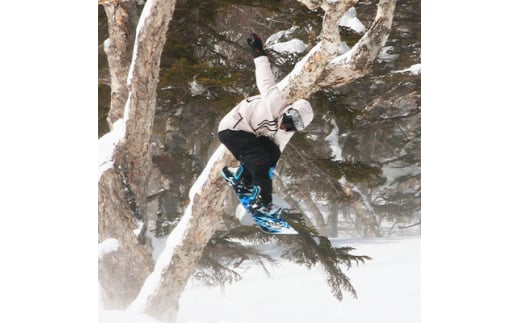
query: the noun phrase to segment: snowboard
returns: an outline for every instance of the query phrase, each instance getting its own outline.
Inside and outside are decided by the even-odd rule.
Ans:
[[[283,219],[283,215],[287,213],[287,208],[282,206],[283,201],[275,195],[273,195],[273,204],[281,208],[278,217],[273,217],[267,216],[254,210],[249,207],[248,201],[237,189],[237,188],[228,181],[223,173],[221,171],[221,175],[229,186],[231,187],[236,198],[249,218],[253,220],[255,225],[263,232],[269,234],[278,234],[293,235],[298,233],[287,221]]]

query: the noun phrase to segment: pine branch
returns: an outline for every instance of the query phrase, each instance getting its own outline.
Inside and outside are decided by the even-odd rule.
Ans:
[[[301,213],[294,212],[284,214],[284,219],[300,234],[296,235],[266,235],[253,226],[244,226],[227,231],[218,231],[207,245],[193,277],[211,286],[230,284],[239,280],[243,277],[234,269],[240,267],[245,260],[257,262],[269,276],[269,271],[266,264],[276,265],[277,261],[272,257],[261,252],[253,246],[243,246],[241,241],[248,241],[260,244],[274,242],[285,248],[281,257],[310,268],[320,264],[325,269],[327,285],[331,288],[331,292],[340,302],[343,298],[343,290],[348,292],[356,299],[358,294],[341,266],[345,265],[347,270],[351,268],[353,263],[359,264],[372,259],[368,256],[363,255],[359,256],[350,254],[356,248],[348,247],[334,247],[329,239],[324,236],[320,236],[316,229],[306,221]]]
[[[203,257],[199,262],[199,266],[198,271],[194,273],[193,277],[198,280],[209,286],[215,286],[219,285],[223,288],[227,282],[229,284],[233,282],[239,281],[242,277],[239,273],[223,265],[216,259],[208,257]]]
[[[197,270],[193,277],[198,280],[210,286],[220,285],[223,288],[225,284],[229,284],[241,280],[242,276],[232,268],[238,268],[244,261],[249,260],[259,264],[269,276],[269,273],[266,264],[277,264],[277,261],[269,255],[264,254],[251,246],[245,246],[238,242],[230,240],[237,237],[229,233],[222,234],[218,232],[209,242],[206,246],[197,266]],[[236,232],[241,233],[243,241],[247,236],[257,241],[262,239],[255,235],[261,232],[251,226],[249,230],[236,230]]]
[[[372,259],[368,256],[364,256],[352,255],[351,252],[356,249],[349,247],[334,247],[331,242],[327,237],[319,235],[314,227],[310,226],[303,220],[303,215],[296,213],[283,215],[287,221],[299,234],[295,236],[280,237],[280,243],[286,246],[287,250],[282,255],[282,257],[303,265],[309,268],[321,263],[327,274],[327,282],[331,288],[331,292],[340,302],[343,298],[342,290],[346,290],[355,298],[357,298],[357,294],[347,275],[342,270],[341,265],[346,265],[347,270],[351,268],[353,262],[359,264]]]

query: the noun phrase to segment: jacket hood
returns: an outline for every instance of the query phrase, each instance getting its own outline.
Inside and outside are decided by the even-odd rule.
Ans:
[[[298,111],[303,121],[305,129],[312,121],[314,116],[314,114],[312,108],[310,104],[307,100],[303,99],[299,99],[287,108],[292,108]]]

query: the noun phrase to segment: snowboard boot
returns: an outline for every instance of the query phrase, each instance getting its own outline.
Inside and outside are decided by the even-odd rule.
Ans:
[[[244,169],[241,163],[238,168],[229,167],[225,166],[221,172],[222,176],[230,186],[232,186],[235,191],[239,194],[253,194],[253,187],[252,183],[248,183],[245,179],[243,175]]]
[[[262,200],[261,195],[257,194],[256,198],[250,200],[249,205],[250,210],[255,213],[259,213],[261,215],[268,217],[275,218],[279,218],[279,215],[281,211],[281,208],[272,204],[272,202],[266,203],[265,204]],[[253,186],[256,188],[259,186]],[[260,189],[257,190],[260,191]]]
[[[264,216],[272,218],[279,218],[279,215],[281,211],[281,208],[277,206],[273,205],[273,203],[269,203],[267,204],[263,204],[257,209],[256,210],[257,213],[259,213]]]
[[[247,191],[242,193],[237,193],[238,196],[242,204],[243,205],[251,210],[252,210],[251,205],[256,205],[257,201],[261,199],[259,194],[260,192],[260,187],[255,185],[248,189],[244,189]]]

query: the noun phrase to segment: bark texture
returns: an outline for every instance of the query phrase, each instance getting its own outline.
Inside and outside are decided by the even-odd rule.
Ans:
[[[192,204],[191,220],[184,232],[173,231],[172,234],[181,235],[182,239],[175,249],[169,265],[162,271],[161,280],[154,293],[147,297],[145,312],[163,322],[175,322],[180,297],[190,276],[194,273],[197,264],[206,245],[217,229],[223,226],[224,205],[229,189],[220,176],[220,171],[223,167],[234,163],[234,158],[227,150],[222,158],[212,165],[209,177],[199,193],[195,194]]]
[[[326,68],[323,77],[318,83],[319,87],[337,86],[347,84],[358,78],[367,74],[372,63],[374,61],[387,40],[390,32],[394,14],[396,0],[379,0],[376,16],[371,26],[365,34],[348,53],[329,63]]]
[[[108,24],[109,39],[105,43],[104,47],[109,66],[111,82],[111,103],[109,112],[107,118],[108,123],[111,129],[114,122],[123,117],[125,104],[128,98],[128,89],[126,83],[130,64],[132,57],[132,51],[135,41],[135,37],[137,22],[137,9],[135,0],[117,0],[113,1],[102,1],[107,16]]]
[[[116,145],[112,158],[114,166],[103,173],[98,183],[99,241],[109,238],[116,238],[121,246],[118,251],[99,259],[99,280],[104,293],[103,303],[114,308],[123,308],[133,300],[146,277],[151,272],[152,260],[150,249],[144,235],[146,228],[146,223],[143,218],[146,206],[147,183],[151,165],[150,143],[152,127],[154,120],[156,97],[156,87],[158,82],[160,57],[165,41],[168,24],[172,17],[176,1],[172,0],[155,1],[149,0],[145,6],[138,30],[130,68],[128,74],[128,94],[123,118],[125,123],[125,138]],[[127,1],[116,1],[103,4],[107,6],[122,6]],[[109,19],[109,25],[117,22]],[[137,228],[137,238],[134,232]]]
[[[156,96],[156,91],[159,75],[160,58],[164,46],[168,24],[172,17],[176,2],[175,0],[149,0],[144,7],[139,23],[141,27],[137,32],[133,55],[133,60],[129,74],[129,96],[125,110],[126,128],[126,134],[122,149],[126,153],[117,164],[128,170],[130,188],[134,194],[136,207],[134,211],[137,217],[141,217],[145,214],[146,204],[147,187],[151,164],[151,153],[150,148],[152,128],[155,114]]]
[[[340,41],[338,23],[345,12],[357,3],[357,0],[347,0],[332,2],[325,0],[299,0],[310,9],[314,10],[320,7],[325,11],[322,29],[319,39],[322,39],[297,65],[293,71],[281,82],[280,86],[283,93],[292,102],[302,98],[306,98],[323,88],[348,84],[354,80],[367,74],[371,64],[377,56],[388,38],[392,23],[396,0],[380,0],[376,16],[370,28],[352,49],[344,55],[336,56]]]
[[[117,251],[105,255],[99,260],[98,269],[98,277],[102,290],[102,299],[105,309],[124,309],[137,296],[143,283],[153,267],[150,244],[140,244],[134,232],[137,226],[123,192],[124,188],[120,174],[113,168],[104,172],[99,181],[98,222],[98,241],[103,241],[110,238],[118,239],[119,245]]]
[[[357,3],[357,0],[347,0],[332,2],[325,0],[320,1],[314,0],[299,0],[311,10],[315,10],[319,6],[324,12],[321,35],[320,36],[321,42],[316,45],[298,64],[293,73],[289,74],[284,81],[281,89],[285,96],[289,98],[291,102],[301,99],[307,98],[314,93],[320,90],[318,80],[324,77],[323,75],[326,68],[337,55],[339,49],[340,37],[338,22],[348,9]]]

